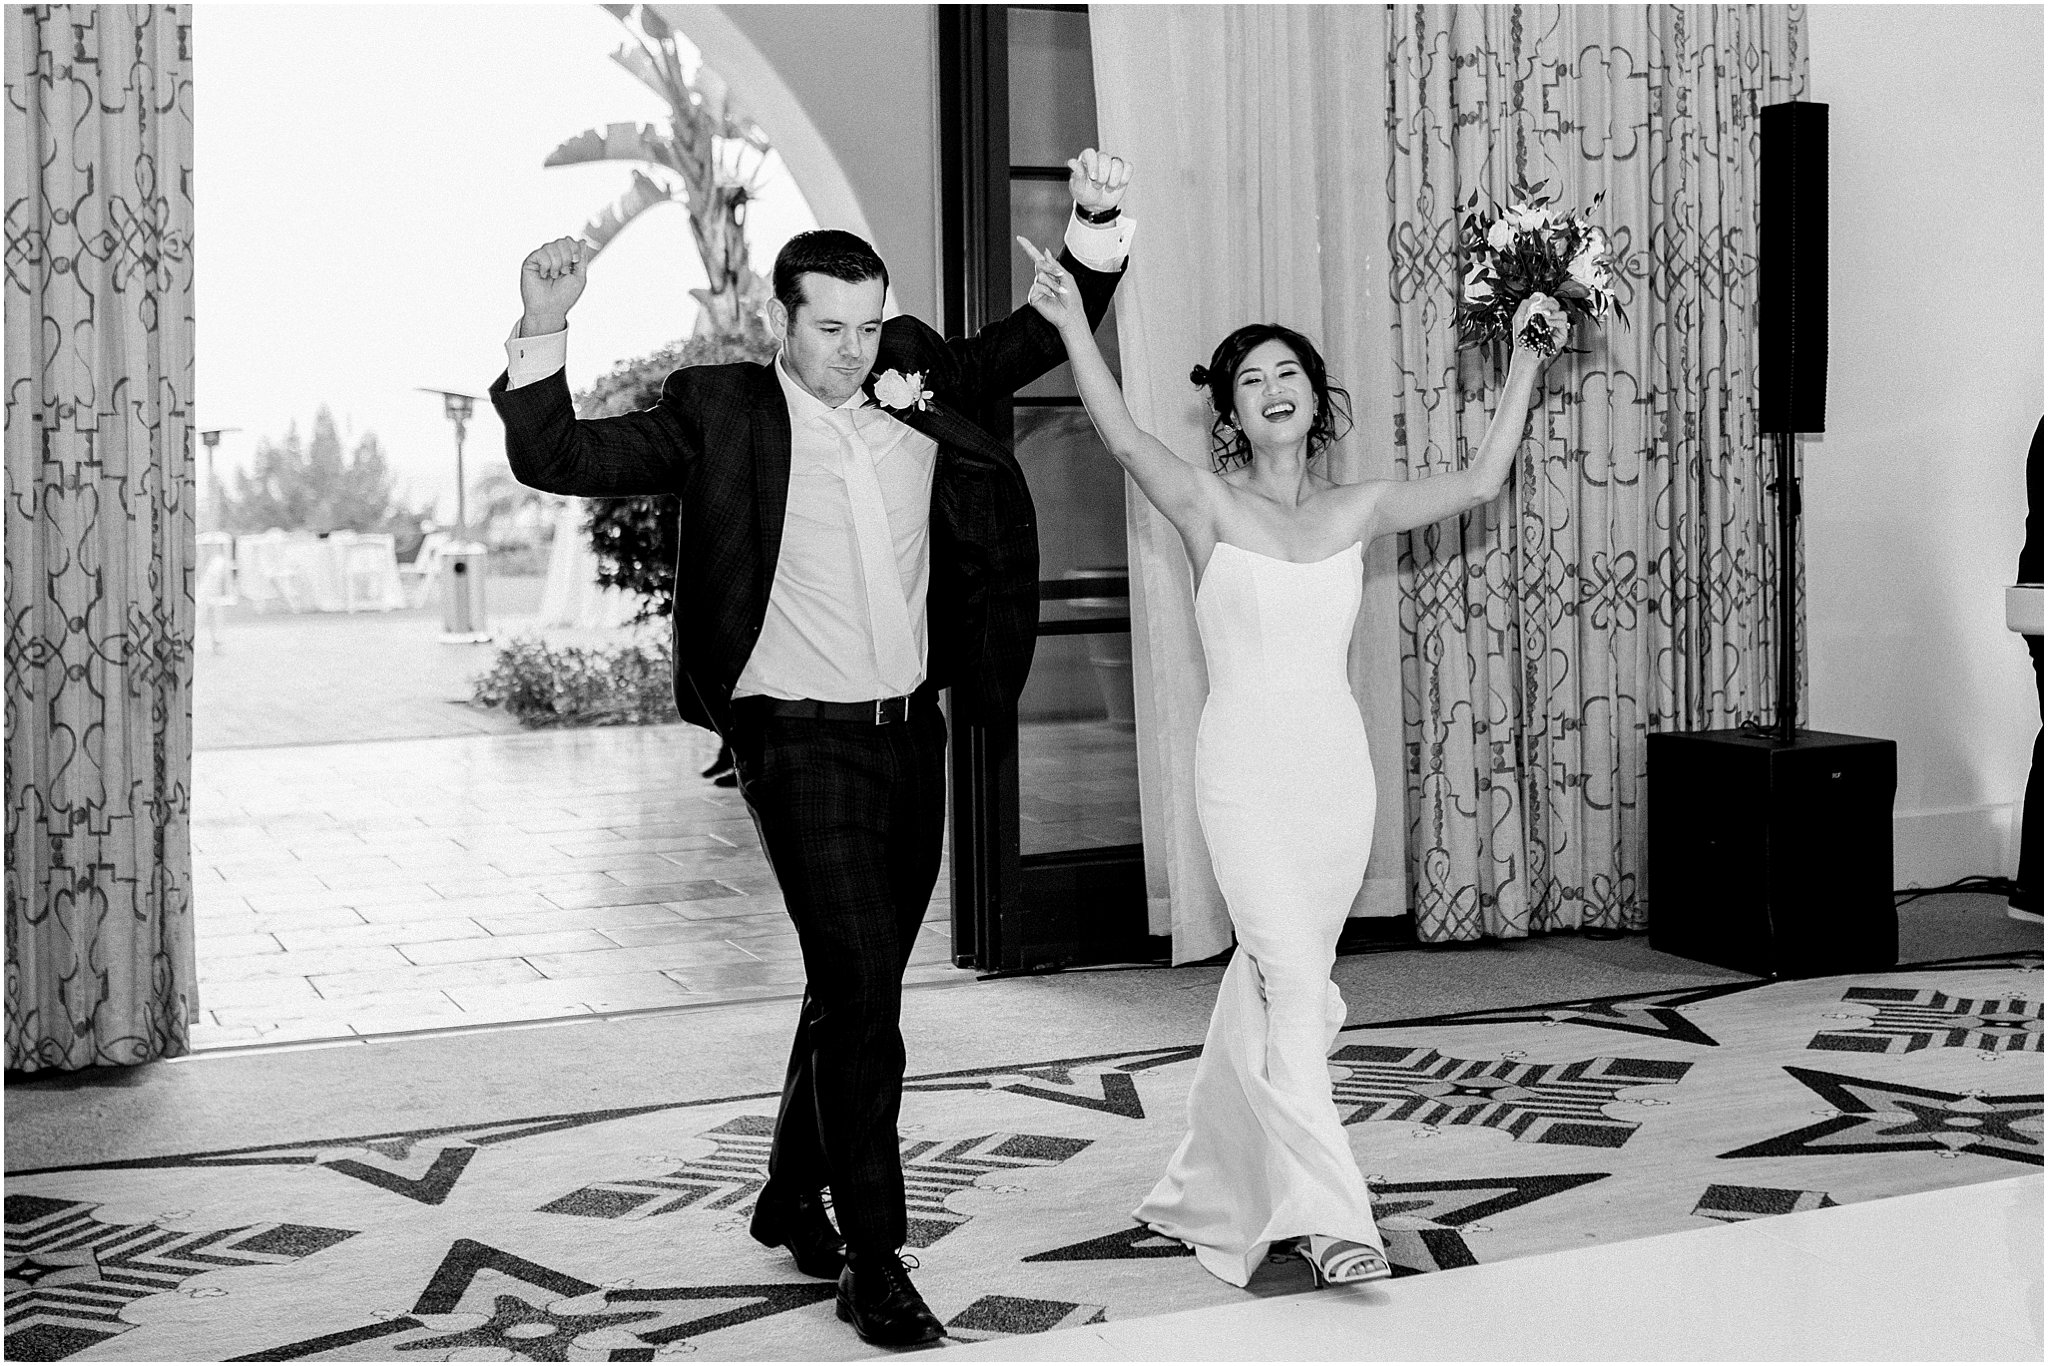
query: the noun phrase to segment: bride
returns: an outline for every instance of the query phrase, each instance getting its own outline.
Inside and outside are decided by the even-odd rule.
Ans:
[[[1062,333],[1080,395],[1105,445],[1180,535],[1196,577],[1195,608],[1211,688],[1196,738],[1196,809],[1238,944],[1224,976],[1189,1096],[1189,1131],[1136,1217],[1156,1231],[1189,1244],[1209,1272],[1242,1287],[1274,1243],[1292,1239],[1322,1285],[1370,1280],[1391,1274],[1368,1195],[1333,1102],[1326,1055],[1345,1019],[1344,999],[1330,978],[1338,935],[1363,878],[1373,834],[1375,787],[1364,727],[1347,679],[1348,646],[1361,600],[1364,547],[1376,537],[1432,524],[1493,500],[1505,483],[1547,357],[1518,344],[1488,433],[1466,469],[1417,480],[1334,483],[1320,460],[1349,423],[1347,394],[1328,380],[1323,360],[1309,340],[1278,324],[1252,324],[1230,334],[1191,376],[1212,402],[1214,472],[1185,462],[1135,423],[1095,343],[1071,280],[1055,260],[1021,238],[1037,269],[1028,301]],[[1546,312],[1553,339],[1561,346],[1568,324]],[[1517,337],[1534,312],[1528,303],[1514,321]]]

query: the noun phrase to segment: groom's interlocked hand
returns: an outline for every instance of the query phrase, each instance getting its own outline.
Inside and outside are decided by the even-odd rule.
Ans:
[[[1098,212],[1119,206],[1131,175],[1131,165],[1124,159],[1089,148],[1067,162],[1070,172],[1069,189],[1074,202],[1081,209]]]
[[[582,294],[587,280],[587,265],[596,252],[577,238],[562,236],[534,250],[522,262],[520,279],[523,310],[521,336],[541,335],[561,330],[566,325],[567,315]]]

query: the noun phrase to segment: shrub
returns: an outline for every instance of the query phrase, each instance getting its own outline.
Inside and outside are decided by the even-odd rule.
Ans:
[[[666,640],[643,646],[636,643],[611,648],[551,647],[543,640],[522,636],[503,646],[493,667],[475,681],[473,697],[481,705],[500,706],[530,728],[658,723],[678,719],[673,701],[672,656]]]
[[[527,544],[494,545],[489,548],[488,569],[492,578],[546,577],[549,561],[548,548]]]
[[[591,500],[585,525],[599,562],[599,584],[626,588],[643,598],[636,620],[666,617],[671,611],[677,540],[677,515],[673,496],[645,495]],[[650,408],[658,401],[667,376],[678,367],[747,361],[766,362],[775,353],[772,342],[712,335],[669,344],[651,355],[620,363],[576,398],[579,415],[588,419]]]

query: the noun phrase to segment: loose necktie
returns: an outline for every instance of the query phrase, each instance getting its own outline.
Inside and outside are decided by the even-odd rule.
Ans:
[[[850,409],[831,409],[822,419],[838,434],[844,454],[845,480],[861,567],[877,670],[886,687],[911,687],[921,672],[921,661],[911,626],[893,541],[872,451],[860,433]]]

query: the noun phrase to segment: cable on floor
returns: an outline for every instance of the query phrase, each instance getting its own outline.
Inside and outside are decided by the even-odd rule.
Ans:
[[[1959,892],[1988,893],[2010,898],[2017,894],[2019,887],[2016,879],[1993,875],[1972,875],[1941,886],[1894,889],[1895,905],[1901,906],[1923,897],[1937,894]]]

